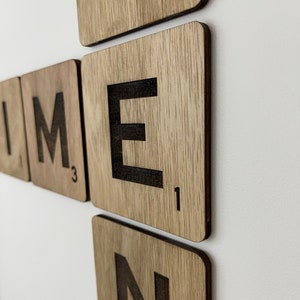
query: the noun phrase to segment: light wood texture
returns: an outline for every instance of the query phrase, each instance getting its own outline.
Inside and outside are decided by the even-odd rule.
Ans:
[[[101,208],[195,241],[201,241],[209,235],[210,212],[209,203],[210,199],[209,190],[210,179],[209,152],[210,148],[209,119],[209,57],[208,53],[209,43],[207,26],[194,22],[85,56],[82,63],[83,88],[91,198],[94,205]],[[157,78],[157,96],[133,99],[121,100],[120,105],[121,128],[126,123],[145,123],[145,142],[134,138],[130,141],[123,138],[121,150],[116,152],[112,160],[111,134],[110,123],[116,115],[110,114],[109,110],[108,85],[144,80],[151,78]],[[123,152],[123,165],[162,171],[162,187],[120,179],[112,175],[112,161],[117,160],[120,152]],[[138,180],[148,178],[141,175]],[[127,96],[121,92],[120,98]]]
[[[100,216],[93,217],[93,230],[96,274],[98,295],[98,299],[127,299],[126,294],[122,296],[122,279],[129,280],[131,276],[129,270],[132,274],[139,291],[143,298],[137,296],[136,285],[132,292],[127,288],[128,299],[163,299],[180,300],[184,299],[195,300],[211,300],[211,283],[210,264],[206,255],[202,252],[196,249],[190,248],[177,242],[174,245],[172,241],[134,227],[130,228],[123,223],[117,223],[111,219],[106,219]],[[155,273],[159,274],[167,280],[168,284],[163,287],[155,282]],[[125,259],[128,264],[125,269]],[[119,287],[117,284],[117,277],[119,282]]]
[[[29,170],[26,139],[24,118],[23,113],[23,106],[20,81],[19,77],[10,79],[0,83],[0,172],[2,172],[26,181],[30,180]]]
[[[134,1],[136,0],[88,0],[77,0],[79,28],[79,32],[81,43],[86,46],[123,34],[129,31],[155,23],[164,19],[176,16],[199,8],[206,4],[207,0],[150,0]]]
[[[79,67],[78,62],[72,60],[52,66],[24,75],[21,79],[23,92],[25,116],[32,180],[34,184],[81,201],[85,201],[87,197],[84,158],[82,134],[81,111],[80,107],[81,103],[79,88],[79,81],[78,77]]]

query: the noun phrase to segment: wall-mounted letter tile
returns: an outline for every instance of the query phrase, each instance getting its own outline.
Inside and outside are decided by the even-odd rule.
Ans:
[[[93,226],[94,248],[98,299],[133,299],[180,300],[185,299],[194,300],[211,300],[211,294],[210,281],[211,283],[210,264],[209,260],[205,254],[197,249],[189,248],[183,244],[176,243],[144,230],[139,229],[125,224],[119,221],[99,216],[93,217]]]
[[[22,97],[20,79],[17,77],[0,83],[0,172],[2,172],[26,181],[30,180],[29,170],[26,139]]]
[[[82,63],[83,88],[91,198],[95,206],[124,216],[192,240],[200,241],[207,237],[209,230],[209,106],[209,34],[206,26],[195,22],[168,30],[85,56]]]
[[[84,202],[87,197],[82,133],[81,104],[79,85],[79,62],[72,60],[39,70],[25,75],[21,78],[23,93],[25,117],[32,180],[34,184]]]
[[[200,8],[206,4],[207,0],[147,0],[139,1],[117,0],[92,0],[88,1],[82,0],[77,0],[79,32],[81,43],[86,46],[111,38],[142,27],[148,26],[164,19],[177,16]]]

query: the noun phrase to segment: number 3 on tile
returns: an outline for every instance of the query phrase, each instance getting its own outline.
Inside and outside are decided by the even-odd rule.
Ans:
[[[71,169],[73,173],[72,180],[75,184],[78,180],[78,177],[77,170],[75,166],[71,166],[73,167]]]

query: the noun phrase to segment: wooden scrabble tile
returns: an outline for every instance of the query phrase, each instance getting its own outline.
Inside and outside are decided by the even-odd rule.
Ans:
[[[209,120],[209,36],[207,27],[196,22],[188,24],[165,31],[85,56],[82,65],[84,105],[91,198],[95,206],[147,224],[194,241],[202,241],[209,233],[209,148],[210,143]]]
[[[163,0],[165,1],[157,0],[129,1],[127,0],[92,0],[88,1],[82,0],[77,0],[78,15],[80,42],[85,46],[94,44],[101,41],[153,24],[168,18],[174,17],[200,8],[206,4],[207,0]]]
[[[72,60],[55,65],[24,75],[21,79],[23,92],[25,116],[32,181],[37,185],[64,195],[81,201],[85,201],[87,197],[82,133],[81,104],[79,85],[79,63]]]
[[[30,180],[29,170],[26,139],[24,118],[23,111],[22,95],[21,90],[20,79],[17,77],[0,83],[0,172],[2,172],[26,181]]]
[[[209,260],[205,254],[201,251],[159,236],[145,230],[139,229],[131,225],[127,225],[119,221],[101,216],[97,216],[93,218],[93,228],[94,248],[98,299],[148,299],[165,300],[169,299],[176,300],[188,299],[207,300],[211,299],[211,269]]]

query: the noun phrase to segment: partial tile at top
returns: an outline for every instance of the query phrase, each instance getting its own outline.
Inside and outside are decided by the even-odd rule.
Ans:
[[[157,0],[130,1],[126,0],[77,0],[78,15],[80,42],[85,46],[89,46],[97,43],[152,24],[157,23],[165,19],[174,17],[200,8],[206,4],[208,0],[163,0],[165,1]]]

